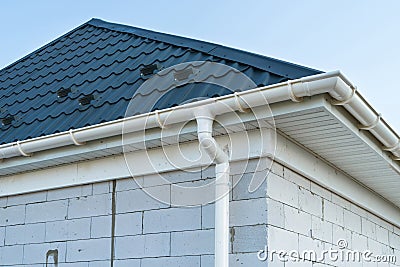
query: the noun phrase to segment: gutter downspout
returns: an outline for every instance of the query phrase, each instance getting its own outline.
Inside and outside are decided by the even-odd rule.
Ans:
[[[226,152],[222,148],[221,149],[212,135],[212,129],[214,120],[214,116],[208,110],[200,109],[199,112],[195,115],[197,123],[197,130],[200,147],[202,147],[216,164],[215,169],[216,180],[215,189],[215,267],[229,267],[229,193],[230,189],[229,174],[229,158]]]

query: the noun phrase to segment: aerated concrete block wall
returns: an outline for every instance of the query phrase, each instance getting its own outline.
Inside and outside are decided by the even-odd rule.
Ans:
[[[313,250],[320,259],[313,263],[307,260],[298,262],[286,258],[287,262],[279,260],[269,262],[269,266],[291,266],[297,264],[303,266],[400,266],[400,229],[392,224],[383,220],[332,192],[327,190],[285,167],[283,172],[269,175],[267,195],[268,207],[268,248],[276,250],[282,250],[286,252],[294,250],[301,253],[307,250]],[[321,256],[322,252],[332,250],[343,251],[363,252],[370,251],[375,256],[395,256],[385,260],[392,263],[369,261],[370,257],[366,260],[355,259],[350,255],[350,260],[346,260],[349,254],[345,254],[345,261],[339,261],[334,253],[331,259],[330,255]],[[347,250],[338,247],[343,245],[347,245]]]
[[[214,267],[214,204],[191,207],[173,207],[152,198],[141,189],[138,184],[151,191],[156,192],[166,199],[178,199],[186,197],[174,191],[167,182],[160,182],[152,175],[119,180],[0,198],[0,266],[46,266],[46,258],[49,266],[91,266],[112,266],[110,259],[114,255],[113,266],[146,267],[180,267]],[[268,246],[270,250],[314,250],[318,252],[335,246],[338,239],[345,239],[351,249],[371,249],[378,254],[395,255],[400,262],[400,233],[399,229],[277,163],[271,164],[265,159],[256,174],[258,178],[265,176],[271,170],[266,181],[253,193],[249,193],[248,186],[254,174],[257,161],[251,160],[243,172],[244,162],[231,164],[231,182],[236,185],[230,195],[230,267],[245,266],[251,267],[266,266],[361,266],[326,260],[317,262],[305,261],[298,263],[266,260],[260,262],[256,253]],[[214,168],[169,172],[163,176],[173,184],[187,186],[202,184],[214,179]],[[362,266],[390,266],[367,263]]]
[[[206,267],[214,266],[214,204],[192,207],[171,207],[152,198],[141,189],[138,184],[167,198],[177,198],[182,197],[174,192],[169,184],[157,182],[154,176],[136,177],[136,182],[131,178],[35,193],[0,198],[0,266],[45,266],[47,257],[48,266],[70,267],[83,266],[111,266],[110,262],[112,251],[114,251],[114,266],[145,267],[163,266]],[[259,262],[255,253],[264,247],[267,241],[267,214],[266,181],[258,190],[251,194],[247,192],[248,183],[255,168],[255,164],[250,162],[243,179],[239,180],[242,163],[232,164],[232,179],[239,182],[231,194],[231,235],[230,254],[231,266],[256,266]],[[214,179],[213,167],[202,170],[178,171],[167,173],[163,176],[174,184],[187,185],[194,185]],[[59,265],[54,265],[56,257]]]

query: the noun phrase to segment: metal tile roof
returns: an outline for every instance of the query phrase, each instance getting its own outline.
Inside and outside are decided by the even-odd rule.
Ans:
[[[140,75],[140,69],[147,65],[160,64],[164,68],[188,61],[208,61],[226,64],[241,71],[252,79],[256,85],[268,85],[288,80],[321,73],[320,71],[239,50],[205,42],[103,21],[97,19],[93,19],[82,25],[0,71],[0,119],[2,123],[0,134],[1,144],[32,138],[123,118],[128,104],[135,92],[146,79]],[[218,96],[230,93],[222,88],[211,85],[196,86],[196,91],[193,85],[187,85],[182,89],[169,93],[157,105],[157,110],[177,105],[193,98]],[[149,112],[138,107],[135,113]]]

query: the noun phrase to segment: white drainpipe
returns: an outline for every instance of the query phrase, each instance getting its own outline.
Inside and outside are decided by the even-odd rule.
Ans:
[[[200,145],[207,153],[216,164],[215,169],[216,178],[215,191],[215,267],[229,267],[229,193],[230,189],[229,174],[229,158],[226,152],[222,148],[221,149],[212,135],[212,129],[214,120],[214,116],[209,111],[201,108],[199,111],[195,111],[195,115],[197,123],[197,132]]]

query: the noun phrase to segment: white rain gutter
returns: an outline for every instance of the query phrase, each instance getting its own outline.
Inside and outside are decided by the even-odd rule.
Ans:
[[[216,163],[215,170],[216,179],[215,184],[215,263],[215,267],[229,267],[229,194],[230,190],[229,175],[229,158],[226,152],[221,149],[212,135],[214,116],[209,110],[200,108],[196,113],[197,128],[198,138],[200,145]]]
[[[385,122],[381,117],[356,90],[356,89],[339,71],[335,71],[272,85],[241,92],[216,98],[212,98],[152,113],[144,114],[74,130],[7,144],[0,146],[0,158],[2,159],[20,156],[29,156],[33,153],[69,145],[81,145],[86,142],[113,136],[121,135],[123,128],[125,132],[141,131],[145,128],[162,127],[167,124],[189,121],[194,119],[194,110],[200,106],[213,112],[215,116],[234,111],[241,111],[245,107],[254,107],[265,105],[266,98],[270,104],[288,100],[299,102],[302,97],[328,93],[336,100],[334,104],[344,106],[360,123],[360,129],[369,131],[384,145],[383,149],[392,153],[394,160],[400,160],[400,144],[399,137]],[[259,96],[261,91],[265,99]],[[173,112],[173,116],[168,116]]]

